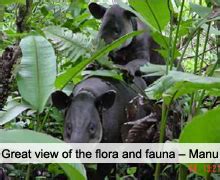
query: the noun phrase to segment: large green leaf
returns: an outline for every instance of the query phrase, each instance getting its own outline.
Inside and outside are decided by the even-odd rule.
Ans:
[[[219,116],[220,112],[220,108],[216,108],[218,109],[211,110],[201,115],[194,117],[191,122],[188,123],[184,128],[181,133],[179,140],[180,143],[220,143],[220,121]],[[204,176],[206,175],[206,172],[204,172],[204,164],[197,164],[197,173]]]
[[[64,143],[64,142],[60,140],[46,134],[41,133],[29,130],[0,130],[0,143]],[[84,166],[81,164],[58,164],[65,172],[69,178],[71,180],[77,179],[82,180],[86,179],[86,174]]]
[[[3,21],[4,11],[4,6],[0,4],[0,22]]]
[[[26,1],[24,0],[0,0],[0,5],[7,5],[16,3],[20,3],[25,4]]]
[[[170,71],[169,74],[162,77],[158,80],[153,83],[153,85],[146,89],[146,92],[149,97],[154,99],[158,99],[163,98],[168,105],[175,94],[174,100],[182,95],[195,92],[196,91],[201,89],[206,90],[211,94],[216,96],[220,95],[220,78],[208,77],[203,77],[187,73],[175,71]]]
[[[138,12],[140,13],[145,20],[147,22],[153,27],[158,30],[163,30],[168,23],[170,19],[170,14],[167,1],[161,0],[139,0],[129,0],[129,4]]]
[[[218,108],[206,112],[206,113],[197,116],[192,119],[184,128],[181,133],[179,141],[181,143],[220,143],[220,120],[219,116],[220,112],[220,108]]]
[[[52,46],[46,39],[41,36],[28,36],[21,40],[20,46],[22,51],[22,55],[23,55],[21,60],[20,69],[17,76],[17,80],[19,91],[24,99],[31,104],[34,108],[40,112],[42,111],[50,95],[53,90],[56,77],[56,58],[54,50]]]
[[[96,70],[94,71],[85,71],[84,70],[83,75],[94,76],[106,77],[110,77],[118,80],[123,80],[122,73],[121,75],[118,71],[114,70]]]
[[[0,143],[62,143],[64,142],[60,140],[53,137],[49,135],[37,132],[34,131],[21,129],[17,130],[2,130],[1,128],[0,133]]]
[[[78,59],[80,56],[85,55],[85,53],[91,52],[91,44],[92,39],[81,33],[74,33],[70,30],[67,28],[63,28],[59,26],[51,26],[46,28],[45,27],[44,32],[45,34],[48,39],[52,40],[52,42],[55,46],[55,47],[58,51],[62,51],[65,56],[66,57],[74,61]]]
[[[197,4],[191,3],[190,4],[191,11],[196,12],[199,16],[204,17],[206,17],[211,13],[212,9],[208,7],[205,7]]]
[[[22,103],[19,103],[15,101],[11,101],[11,103],[10,101],[6,107],[5,106],[5,111],[0,111],[0,125],[2,125],[14,119],[15,118],[24,111],[29,108],[31,107],[27,105]]]
[[[166,65],[161,65],[155,64],[147,63],[139,69],[145,74],[144,77],[153,76],[162,76],[166,74]]]
[[[143,32],[144,31],[137,31],[130,33],[122,37],[108,45],[103,48],[97,52],[90,58],[82,61],[76,65],[76,66],[69,69],[65,72],[59,76],[57,77],[56,82],[56,88],[61,89],[79,73],[90,63],[95,60],[100,58],[108,53],[114,49],[118,47],[122,44],[128,39],[134,36],[136,36]]]
[[[86,174],[86,172],[84,166],[81,164],[58,164],[64,171],[68,177],[69,179],[70,180],[85,180],[87,179]]]

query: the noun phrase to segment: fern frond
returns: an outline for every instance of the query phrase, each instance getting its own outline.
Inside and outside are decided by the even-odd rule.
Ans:
[[[89,54],[91,53],[92,39],[92,38],[85,35],[86,34],[78,33],[74,33],[70,30],[68,28],[64,28],[59,26],[52,26],[48,27],[43,30],[47,38],[51,40],[57,50],[65,54],[64,55],[64,56],[73,61],[77,60],[80,56]]]

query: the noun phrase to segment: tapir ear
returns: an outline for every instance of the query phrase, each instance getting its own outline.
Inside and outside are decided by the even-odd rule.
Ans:
[[[52,96],[52,102],[54,106],[60,110],[61,110],[65,108],[69,105],[70,101],[71,100],[69,96],[67,96],[64,92],[60,91],[54,91],[56,92],[52,93],[51,98]]]
[[[125,9],[125,13],[124,11],[126,17],[129,19],[132,17],[136,17],[136,16],[133,12],[126,10]]]
[[[97,98],[96,103],[95,101],[97,107],[100,108],[108,109],[114,104],[116,96],[116,91],[112,90],[110,90],[108,91],[99,97]]]
[[[97,19],[101,19],[104,15],[106,11],[106,8],[96,3],[90,3],[89,6],[89,10],[92,15]]]

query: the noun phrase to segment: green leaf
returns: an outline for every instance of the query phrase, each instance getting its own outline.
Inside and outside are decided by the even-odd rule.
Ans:
[[[132,7],[127,4],[123,2],[121,1],[123,0],[115,0],[118,5],[124,9],[125,9],[135,14],[141,21],[146,23],[147,24],[153,29],[154,27],[151,26],[151,24],[149,24],[141,14],[133,9]]]
[[[29,108],[31,107],[25,104],[22,104],[15,101],[11,101],[5,108],[5,111],[1,111],[0,114],[0,125],[3,125],[8,122],[14,119],[15,118],[24,111],[28,109]]]
[[[128,39],[134,36],[136,36],[142,33],[144,31],[137,31],[130,33],[126,35],[125,35],[117,40],[106,46],[94,54],[91,58],[84,60],[79,63],[74,67],[70,69],[69,69],[64,73],[57,77],[56,82],[56,88],[61,89],[79,73],[90,63],[95,60],[100,58],[108,53],[114,49],[118,47],[122,44]]]
[[[17,130],[2,130],[1,128],[0,133],[0,143],[62,143],[64,142],[60,140],[53,137],[49,135],[37,132],[34,131],[21,129]]]
[[[209,33],[217,36],[220,36],[220,30],[219,30],[216,28],[212,26],[211,25]],[[203,24],[201,27],[206,31],[208,31],[208,25],[207,24]]]
[[[158,1],[152,0],[146,0],[148,1],[142,0],[129,0],[129,4],[139,13],[140,13],[145,20],[147,22],[153,27],[157,30],[163,30],[168,23],[170,19],[170,14],[167,1],[161,0],[156,0]]]
[[[56,58],[54,50],[52,46],[46,39],[41,36],[28,36],[21,40],[20,45],[22,51],[22,55],[23,55],[21,60],[20,69],[17,76],[17,80],[19,91],[24,99],[31,104],[34,108],[41,113],[49,97],[53,90],[56,77]]]
[[[220,108],[215,108],[217,109],[210,110],[203,114],[195,117],[185,126],[181,133],[179,141],[181,143],[220,143],[220,119],[219,121]]]
[[[95,76],[108,77],[109,77],[119,80],[123,80],[122,76],[120,75],[122,74],[118,74],[120,73],[114,70],[97,70],[95,71],[85,71],[84,70],[83,75]]]
[[[0,0],[0,5],[8,5],[18,3],[25,4],[26,1],[24,0]]]
[[[190,3],[190,5],[191,11],[192,11],[196,13],[200,16],[202,17],[206,17],[211,13],[212,9],[207,7],[202,6],[197,4]]]
[[[85,180],[87,179],[86,174],[86,172],[84,166],[81,164],[58,164],[64,171],[68,177],[69,179],[70,180]]]
[[[220,108],[216,108],[218,109],[211,110],[201,115],[194,117],[184,128],[181,133],[179,140],[180,143],[220,143],[220,122],[219,120]],[[204,172],[204,164],[197,164],[197,173],[200,175],[206,176],[206,172]]]
[[[145,77],[152,76],[162,76],[166,74],[166,65],[161,65],[148,63],[146,64],[139,69],[146,75],[144,75]]]
[[[182,37],[190,33],[190,29],[191,31],[193,29],[193,25],[194,21],[193,19],[189,19],[185,20],[182,20],[180,24],[179,35],[177,36]]]
[[[169,104],[171,99],[175,99],[185,94],[193,93],[194,92],[201,89],[209,91],[208,92],[208,93],[216,96],[220,95],[220,90],[219,92],[220,86],[220,78],[208,77],[203,77],[195,75],[189,73],[185,73],[176,71],[170,71],[169,74],[162,77],[153,83],[150,87],[145,90],[147,95],[151,98],[156,99],[158,99],[163,98],[166,103]],[[173,98],[174,94],[176,96]]]
[[[4,12],[4,6],[0,5],[0,22],[4,21],[3,20]]]
[[[129,167],[131,168],[127,168],[127,174],[130,175],[134,175],[137,171],[137,167]]]
[[[23,130],[25,129],[21,130],[0,130],[0,143],[64,143],[64,142],[49,135],[33,131],[29,130]],[[81,164],[58,164],[65,172],[69,178],[69,179],[74,180],[74,179],[85,180],[86,178],[86,174],[84,166]]]
[[[65,56],[66,57],[74,61],[78,59],[78,58],[86,53],[91,52],[91,44],[92,39],[81,33],[74,33],[70,30],[67,28],[63,28],[59,26],[52,26],[48,27],[43,30],[47,38],[51,40],[57,50],[63,52]]]
[[[169,37],[165,36],[161,34],[157,31],[156,31],[152,33],[152,36],[156,43],[160,44],[160,48],[161,47],[165,49],[168,49],[169,48],[168,43],[169,45]]]

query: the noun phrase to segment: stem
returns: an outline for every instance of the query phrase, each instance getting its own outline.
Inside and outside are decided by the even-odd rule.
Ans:
[[[30,179],[31,165],[32,164],[28,164],[27,171],[26,175],[25,180],[29,180]]]
[[[181,6],[179,18],[177,26],[176,34],[174,40],[173,45],[172,56],[171,61],[171,65],[170,69],[172,70],[174,60],[176,45],[179,33],[180,25],[180,23],[182,19],[183,10],[184,6],[185,0],[183,0]]]
[[[195,57],[194,70],[194,74],[196,74],[197,70],[198,60],[199,48],[200,40],[200,36],[201,30],[199,30],[197,34],[196,48]]]
[[[168,116],[168,111],[169,113],[170,106],[172,103],[176,95],[176,93],[179,91],[176,91],[173,95],[169,103],[168,102],[168,106],[163,100],[162,109],[162,114],[160,128],[160,132],[159,143],[163,143],[164,141],[165,134],[166,128],[166,124]],[[154,180],[159,180],[160,174],[160,167],[161,167],[160,163],[157,163],[156,165],[155,176]]]
[[[37,131],[38,129],[38,125],[40,121],[40,114],[41,113],[37,112],[36,117],[36,119],[34,123],[34,131]]]
[[[165,102],[163,102],[162,107],[162,115],[160,129],[160,134],[159,143],[163,143],[164,141],[166,127],[167,117],[169,109],[167,105],[166,106]],[[155,176],[154,180],[159,180],[160,176],[160,174],[161,164],[159,163],[156,164]]]
[[[197,114],[199,110],[202,103],[203,99],[205,95],[205,90],[202,90],[198,103],[195,113]]]
[[[163,143],[164,141],[165,132],[166,128],[167,117],[168,113],[168,109],[169,109],[167,105],[164,103],[163,102],[162,109],[162,116],[161,123],[160,132],[160,136],[159,143]]]
[[[173,37],[172,39],[173,33],[173,12],[170,6],[170,0],[168,0],[168,7],[170,15],[170,27],[169,42],[169,54],[168,61],[168,65],[170,65],[170,70],[172,70],[172,65],[173,67],[172,62],[172,56],[173,52],[172,45]],[[167,65],[166,70],[166,74],[168,74],[169,67]]]
[[[49,116],[51,108],[52,108],[52,105],[51,105],[48,110],[48,111],[44,117],[43,121],[42,121],[41,125],[38,129],[39,132],[42,131],[43,127],[44,127],[47,120]]]
[[[208,27],[207,34],[206,35],[205,42],[202,55],[200,66],[200,70],[199,73],[201,76],[202,71],[201,73],[203,65],[204,61],[205,51],[206,53],[206,47],[208,42],[210,29],[211,25],[211,22],[209,22]]]
[[[26,0],[26,5],[20,5],[18,13],[18,17],[17,15],[16,20],[17,31],[18,33],[22,33],[26,31],[29,32],[30,28],[27,23],[28,20],[32,13],[33,4],[33,0]]]
[[[205,176],[205,180],[211,180],[211,173],[208,173],[206,177]]]
[[[200,40],[200,36],[201,30],[198,30],[197,36],[196,47],[194,65],[194,74],[196,74],[197,70],[198,60],[199,48]],[[190,106],[190,113],[191,117],[189,116],[188,120],[189,120],[194,116],[196,107],[195,108],[196,104],[195,101],[196,93],[192,93],[191,97]]]
[[[181,62],[183,61],[184,57],[185,54],[189,44],[193,38],[196,33],[198,29],[195,29],[189,36],[184,48],[182,54],[178,63],[177,68],[178,70],[181,66]]]
[[[208,75],[208,76],[212,76],[216,68],[220,62],[220,55],[218,43],[218,37],[217,39],[217,43],[216,41],[217,47],[217,60],[213,68]],[[198,111],[202,102],[203,99],[205,95],[205,90],[203,90],[201,94],[197,108],[196,112],[197,111]]]
[[[186,167],[184,165],[180,164],[179,169],[179,178],[177,179],[182,180],[186,180],[187,178],[186,179],[187,175],[187,171],[188,171]]]

